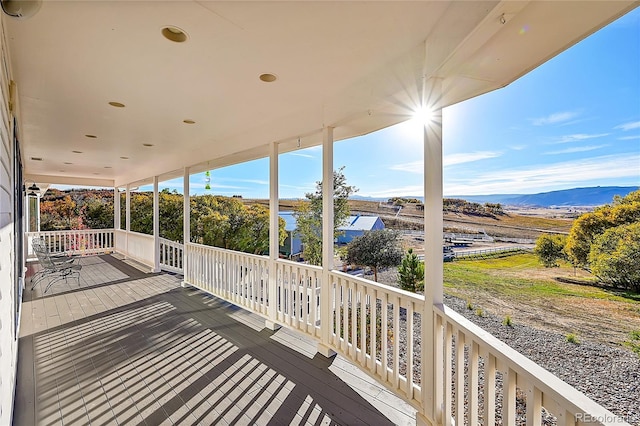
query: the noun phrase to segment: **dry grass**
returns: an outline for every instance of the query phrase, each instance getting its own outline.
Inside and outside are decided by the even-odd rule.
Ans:
[[[458,261],[444,265],[446,293],[471,301],[474,305],[500,317],[511,316],[515,322],[564,334],[575,332],[583,338],[620,346],[627,338],[629,331],[640,328],[640,296],[610,289],[559,282],[555,277],[563,277],[585,282],[594,282],[594,278],[584,271],[576,271],[569,265],[563,265],[559,268],[545,268],[538,264],[537,259],[529,253],[505,258],[480,261]]]

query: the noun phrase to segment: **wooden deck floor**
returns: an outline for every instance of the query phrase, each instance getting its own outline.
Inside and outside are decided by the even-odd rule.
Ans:
[[[26,288],[22,310],[14,426],[44,425],[181,424],[187,425],[238,424],[329,424],[354,425],[415,424],[415,410],[339,356],[329,360],[315,353],[315,342],[283,328],[275,333],[263,328],[263,319],[193,288],[180,286],[181,277],[168,274],[147,274],[109,255],[80,258],[82,268],[80,284],[73,280],[57,283],[43,296],[39,285],[34,291]]]

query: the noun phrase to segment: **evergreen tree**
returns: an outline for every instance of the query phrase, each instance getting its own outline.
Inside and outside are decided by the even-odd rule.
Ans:
[[[398,282],[401,289],[413,292],[420,292],[424,291],[424,264],[410,248],[403,258],[401,264],[398,269]]]

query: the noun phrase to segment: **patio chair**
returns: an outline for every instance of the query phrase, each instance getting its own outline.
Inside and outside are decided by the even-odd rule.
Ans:
[[[50,254],[46,246],[40,241],[35,240],[31,244],[42,269],[35,274],[31,279],[32,286],[31,291],[39,283],[46,278],[51,277],[51,279],[42,293],[46,293],[53,284],[63,279],[66,281],[71,276],[75,276],[79,283],[80,271],[83,265],[75,264],[73,259],[55,257]]]

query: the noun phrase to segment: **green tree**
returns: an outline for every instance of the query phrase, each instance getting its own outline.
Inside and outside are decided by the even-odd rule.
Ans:
[[[609,229],[597,237],[592,245],[589,256],[589,260],[592,272],[602,281],[620,287],[640,292],[640,221],[634,223],[615,227]]]
[[[347,246],[347,261],[352,264],[370,267],[374,273],[374,279],[377,283],[377,273],[380,268],[396,266],[401,263],[403,255],[398,239],[398,233],[392,230],[384,229],[365,232],[362,236],[354,238]]]
[[[206,195],[191,197],[191,241],[202,244],[255,254],[267,254],[269,250],[269,209],[260,205],[245,206],[240,198]],[[285,224],[284,219],[279,219],[279,241],[282,245],[286,237]]]
[[[151,235],[153,234],[153,194],[150,192],[132,192],[130,195],[130,230],[136,232]]]
[[[398,282],[401,289],[413,292],[422,292],[424,289],[424,264],[410,248],[403,258],[401,264],[398,269]]]
[[[558,260],[566,258],[564,251],[565,244],[567,239],[566,236],[560,235],[543,234],[537,239],[533,254],[536,254],[541,263],[546,267],[558,267]]]
[[[314,265],[320,265],[322,261],[322,182],[317,182],[315,192],[306,194],[307,201],[299,203],[296,207],[294,214],[297,224],[297,231],[303,245],[303,256],[306,261]],[[333,193],[334,215],[333,234],[335,240],[339,235],[338,229],[349,218],[350,212],[348,204],[348,198],[358,190],[356,188],[347,184],[343,171],[345,167],[342,167],[333,173],[334,195]]]
[[[114,214],[113,205],[113,201],[106,203],[102,200],[94,198],[85,203],[81,212],[84,218],[83,223],[90,229],[107,229],[113,227]]]
[[[159,232],[161,237],[174,241],[183,242],[183,195],[174,190],[164,189],[159,194],[159,210],[160,214],[159,223]]]
[[[574,223],[570,231],[565,248],[565,251],[574,265],[587,268],[589,267],[589,256],[592,245],[597,237],[605,232],[607,229],[640,221],[640,190],[629,193],[624,197],[615,197],[613,203],[597,208],[592,212],[586,213],[580,216]]]

